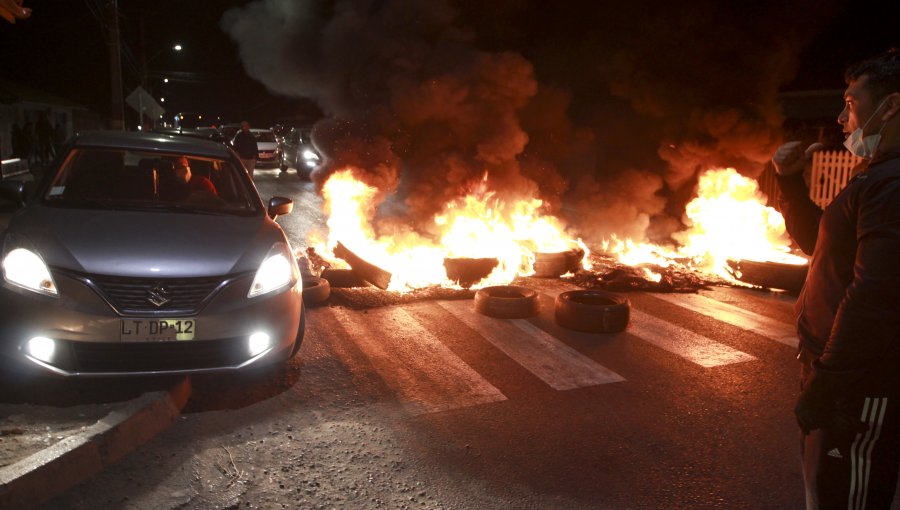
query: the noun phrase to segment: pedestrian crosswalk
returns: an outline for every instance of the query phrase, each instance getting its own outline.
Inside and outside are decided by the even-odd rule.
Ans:
[[[446,310],[504,353],[553,388],[557,390],[566,390],[580,387],[624,381],[623,377],[587,357],[525,320],[500,320],[475,313],[471,303],[466,301],[438,301],[437,304]]]
[[[489,344],[509,360],[532,374],[550,389],[560,391],[626,382],[626,378],[603,364],[605,360],[580,352],[572,338],[584,338],[587,333],[569,332],[552,324],[553,308],[544,306],[539,317],[530,319],[498,319],[478,314],[469,300],[419,302],[414,306],[394,306],[358,311],[337,307],[326,307],[311,310],[310,321],[335,321],[344,335],[330,335],[332,341],[352,342],[400,403],[416,414],[436,412],[507,400],[507,396],[485,375],[465,361],[447,345],[447,335],[467,335]],[[729,345],[726,339],[715,340],[656,315],[643,299],[644,308],[632,304],[630,321],[626,332],[604,336],[609,343],[643,342],[705,370],[721,366],[760,361],[756,357]],[[763,337],[778,344],[797,346],[792,325],[701,294],[652,294],[657,298],[679,307],[689,314],[697,314]],[[568,287],[550,285],[541,289],[543,302],[548,303]],[[442,327],[435,327],[434,320],[443,322]]]

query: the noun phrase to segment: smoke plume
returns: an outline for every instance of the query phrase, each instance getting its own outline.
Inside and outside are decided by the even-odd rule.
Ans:
[[[225,12],[220,25],[236,43],[247,73],[280,95],[314,99],[327,117],[316,125],[312,139],[328,158],[328,165],[315,178],[319,184],[333,171],[348,167],[382,193],[379,213],[385,221],[427,222],[445,203],[466,193],[487,174],[488,186],[507,198],[539,198],[590,242],[613,234],[636,239],[665,238],[676,228],[699,172],[729,166],[748,176],[757,176],[780,141],[781,112],[777,102],[778,87],[791,78],[798,52],[832,14],[828,2],[760,2],[739,7],[711,0],[689,3],[609,3],[457,0],[345,0],[319,1],[261,0]]]

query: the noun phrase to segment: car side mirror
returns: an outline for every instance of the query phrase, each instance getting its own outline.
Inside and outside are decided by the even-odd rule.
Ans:
[[[9,180],[0,182],[0,199],[6,200],[13,203],[18,207],[23,206],[25,202],[26,190],[24,182],[16,180]]]
[[[274,196],[269,201],[267,211],[268,216],[274,220],[277,216],[284,215],[291,213],[293,208],[293,203],[292,199],[278,196]]]

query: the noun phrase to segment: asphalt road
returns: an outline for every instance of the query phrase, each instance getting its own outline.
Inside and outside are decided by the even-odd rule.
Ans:
[[[186,411],[170,429],[117,464],[51,502],[50,508],[284,508],[627,509],[658,508],[787,509],[803,507],[798,438],[791,411],[797,384],[791,296],[765,291],[719,287],[688,295],[631,293],[632,317],[627,332],[608,336],[577,333],[556,326],[553,316],[553,297],[569,287],[557,280],[530,279],[523,283],[540,292],[541,315],[527,320],[496,320],[475,313],[471,300],[427,300],[362,310],[329,304],[309,310],[306,339],[298,356],[277,370],[240,376],[196,376]],[[311,183],[300,182],[293,173],[257,170],[257,185],[265,199],[277,194],[294,198],[295,212],[278,220],[290,233],[295,249],[304,249],[306,234],[323,220]]]

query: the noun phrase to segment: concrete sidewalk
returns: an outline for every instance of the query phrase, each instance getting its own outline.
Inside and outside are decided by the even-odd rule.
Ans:
[[[184,377],[174,382],[167,390],[147,392],[130,399],[113,403],[78,405],[68,407],[28,404],[0,404],[0,444],[3,448],[7,464],[0,468],[0,508],[36,508],[114,463],[169,427],[180,414],[191,393],[190,378]]]

